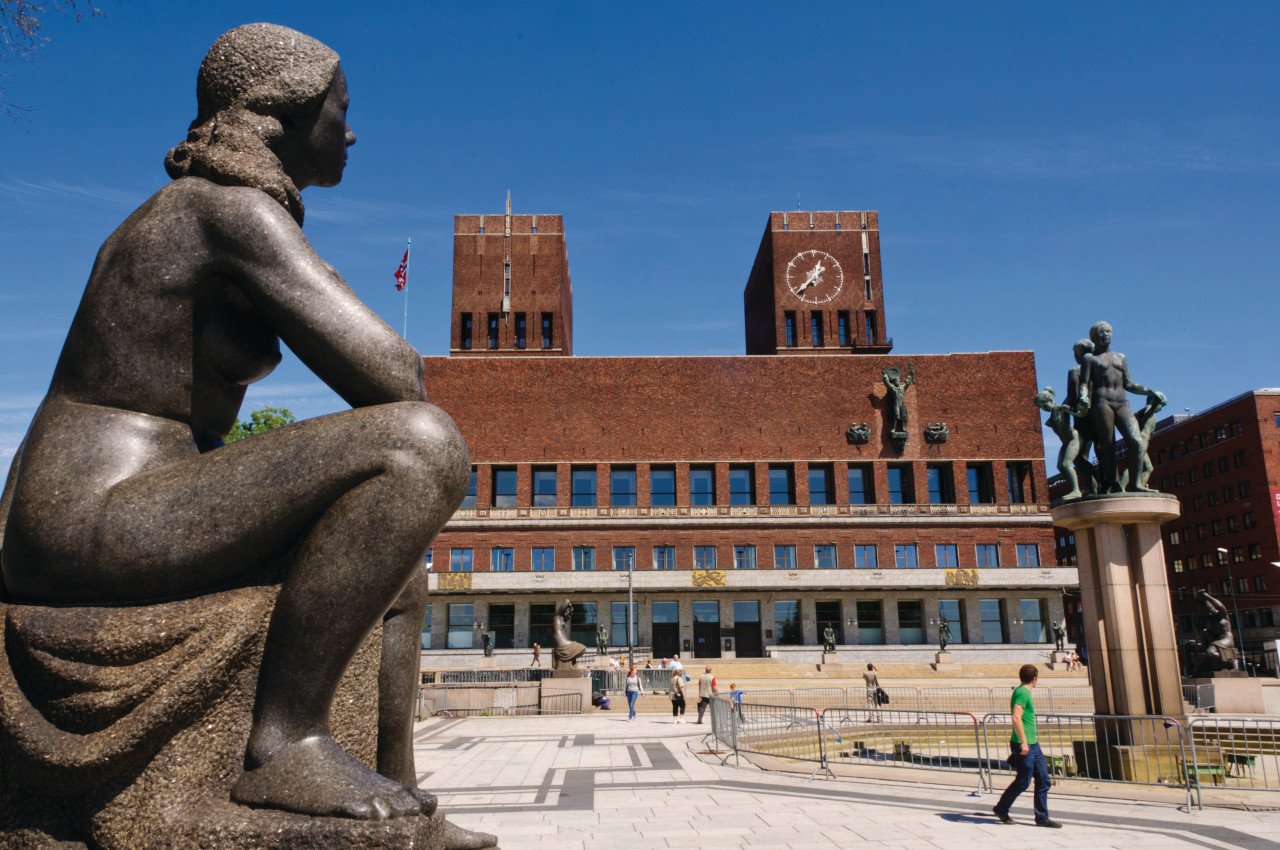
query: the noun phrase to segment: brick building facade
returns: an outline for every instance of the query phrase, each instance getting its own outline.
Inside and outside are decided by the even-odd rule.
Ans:
[[[889,356],[875,213],[772,213],[744,294],[747,355],[727,357],[572,357],[572,292],[559,216],[458,216],[456,222],[451,356],[424,358],[428,395],[455,418],[469,442],[475,472],[467,500],[434,542],[431,619],[423,641],[436,649],[478,647],[480,630],[493,632],[498,648],[550,643],[550,613],[559,598],[574,599],[576,639],[593,646],[596,625],[608,626],[613,646],[626,646],[627,580],[636,594],[634,643],[659,654],[759,656],[768,648],[813,647],[828,624],[846,649],[933,645],[941,619],[949,622],[955,643],[1000,646],[1048,641],[1050,620],[1061,618],[1061,589],[1075,585],[1075,570],[1050,566],[1052,538],[1031,352]],[[915,374],[905,394],[908,436],[901,448],[889,439],[893,415],[881,370]],[[926,426],[945,423],[946,438],[925,438]]]

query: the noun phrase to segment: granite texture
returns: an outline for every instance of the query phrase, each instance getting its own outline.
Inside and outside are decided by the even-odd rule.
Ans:
[[[317,256],[301,229],[303,189],[340,183],[354,135],[346,120],[349,95],[336,52],[299,32],[269,24],[250,24],[220,36],[205,58],[197,81],[198,113],[185,141],[171,151],[165,165],[174,179],[123,221],[99,251],[46,395],[14,460],[0,500],[0,604],[5,605],[0,677],[0,846],[41,846],[57,839],[107,848],[199,846],[448,846],[489,843],[431,819],[437,800],[417,787],[411,747],[419,632],[428,599],[423,555],[462,499],[470,470],[466,444],[450,417],[426,401],[420,355],[358,298],[334,269]],[[278,365],[282,341],[352,408],[224,444],[249,386]]]

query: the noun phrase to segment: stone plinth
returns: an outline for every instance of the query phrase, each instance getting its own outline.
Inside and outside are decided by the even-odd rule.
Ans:
[[[1053,523],[1076,534],[1079,580],[1083,606],[1089,677],[1098,714],[1181,716],[1184,712],[1175,632],[1160,532],[1161,524],[1181,515],[1177,498],[1164,494],[1118,494],[1082,499],[1057,506],[1052,509]]]
[[[1190,679],[1188,684],[1202,685],[1207,684],[1213,686],[1214,712],[1218,714],[1249,714],[1260,715],[1266,713],[1261,683],[1258,679],[1250,677],[1242,672],[1221,672],[1211,676]]]
[[[931,666],[936,671],[940,671],[949,668],[954,669],[956,662],[955,656],[951,652],[945,651],[935,652],[934,661]]]
[[[540,694],[541,710],[545,713],[586,713],[591,710],[592,686],[591,678],[582,676],[582,671],[574,669],[565,671],[558,670],[552,678],[542,680],[540,684]],[[580,697],[580,704],[573,699],[572,695]]]

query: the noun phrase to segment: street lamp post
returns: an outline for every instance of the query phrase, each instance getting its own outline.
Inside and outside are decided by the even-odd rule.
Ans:
[[[634,628],[633,617],[634,604],[633,587],[633,575],[635,566],[633,562],[629,567],[627,571],[628,595],[626,623],[627,621],[627,628],[628,669],[634,666],[633,647],[633,632]]]
[[[1238,642],[1242,665],[1247,669],[1246,660],[1244,656],[1245,644],[1241,621],[1239,617],[1235,583],[1231,569],[1230,552],[1225,548],[1217,546],[1216,551],[1222,555],[1222,559],[1227,568],[1228,578],[1231,595],[1232,605],[1233,633],[1238,636]]]

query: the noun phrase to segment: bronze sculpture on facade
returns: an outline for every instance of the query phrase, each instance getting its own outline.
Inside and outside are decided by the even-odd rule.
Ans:
[[[553,670],[577,668],[577,659],[586,652],[586,646],[570,639],[573,606],[571,600],[565,600],[557,605],[553,621]]]
[[[907,427],[909,418],[909,413],[905,398],[906,390],[915,383],[914,364],[909,362],[905,378],[896,367],[882,367],[882,379],[887,389],[886,403],[890,425],[889,437],[898,452],[903,451],[908,437]]]
[[[241,804],[295,814],[283,820],[230,816],[253,837],[221,838],[238,846],[294,842],[322,820],[296,814],[369,820],[431,815],[436,798],[417,788],[410,730],[427,585],[422,556],[463,497],[470,468],[465,442],[447,414],[426,402],[420,357],[317,256],[302,231],[302,189],[339,183],[354,136],[346,122],[348,89],[336,52],[287,27],[251,23],[220,36],[200,65],[197,114],[185,141],[170,152],[165,165],[173,179],[126,220],[102,246],[44,400],[13,464],[0,505],[3,610],[14,638],[0,658],[0,735],[0,761],[22,761],[29,777],[47,774],[63,784],[113,788],[137,776],[160,749],[198,735],[202,726],[174,728],[216,703],[210,726],[241,748],[227,751],[243,768],[204,776]],[[223,445],[249,384],[268,375],[279,361],[281,339],[353,408]],[[335,742],[329,727],[335,692],[355,655],[374,639],[376,765],[364,765]],[[112,639],[154,667],[170,656],[226,674],[228,687],[179,670],[122,687]],[[198,638],[177,644],[173,611],[189,619],[194,634],[220,616],[244,639],[218,659],[200,653]],[[421,846],[486,846],[493,837],[453,830],[415,833]],[[74,655],[79,679],[58,685],[84,694],[43,692],[38,683],[67,669],[57,651]],[[13,660],[38,646],[57,647],[44,670]],[[109,825],[90,840],[97,846],[127,846],[140,838],[109,834]],[[95,715],[94,701],[120,700],[122,717]],[[0,776],[0,796],[23,792],[12,776]]]

